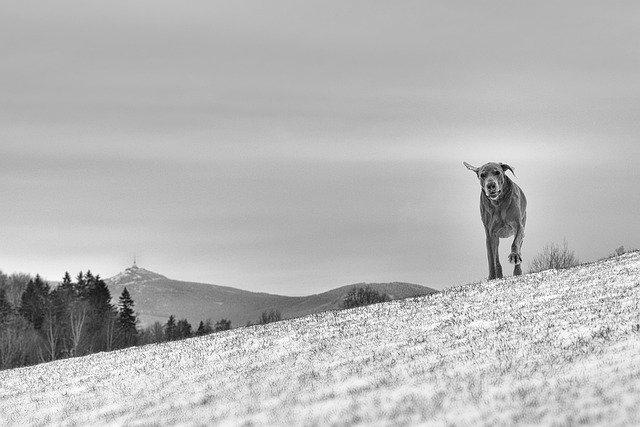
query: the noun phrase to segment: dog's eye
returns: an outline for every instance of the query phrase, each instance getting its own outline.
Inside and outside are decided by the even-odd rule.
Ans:
[[[484,172],[480,174],[481,179],[482,178],[486,178],[487,175],[488,174]]]
[[[500,172],[498,171],[495,171],[494,170],[493,175],[497,176],[500,175]]]

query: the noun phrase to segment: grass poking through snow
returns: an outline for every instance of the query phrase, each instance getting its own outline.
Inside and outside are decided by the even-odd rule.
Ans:
[[[135,348],[0,372],[0,425],[47,424],[281,424],[405,424],[409,423],[460,424],[640,424],[640,253],[635,253],[568,270],[547,272],[457,287],[433,296],[378,304],[344,311],[328,312],[262,326],[255,326],[182,341]]]

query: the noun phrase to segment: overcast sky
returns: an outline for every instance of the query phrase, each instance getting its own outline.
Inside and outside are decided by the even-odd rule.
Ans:
[[[620,246],[640,248],[640,2],[545,1],[527,2],[387,1],[86,1],[29,2],[3,0],[0,10],[0,268],[5,272],[39,273],[52,281],[88,268],[106,278],[130,266],[135,252],[139,265],[172,278],[289,295],[312,294],[355,282],[407,281],[438,288],[484,279],[487,275],[484,235],[478,205],[480,188],[475,176],[461,164],[499,161],[512,165],[530,204],[523,253],[525,266],[549,242],[566,240],[582,261],[596,260]],[[501,240],[502,265],[506,265],[511,240]]]

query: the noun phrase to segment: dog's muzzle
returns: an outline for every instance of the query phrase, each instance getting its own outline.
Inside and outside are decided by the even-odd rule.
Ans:
[[[485,183],[484,188],[485,193],[488,198],[492,200],[495,200],[499,198],[501,191],[500,187],[496,181],[490,180]]]

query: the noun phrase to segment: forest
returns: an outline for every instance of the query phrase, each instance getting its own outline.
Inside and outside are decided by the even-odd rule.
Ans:
[[[177,320],[171,315],[164,325],[159,322],[141,330],[135,311],[135,303],[125,287],[115,304],[108,288],[103,279],[89,271],[77,273],[74,280],[67,271],[61,283],[52,286],[38,275],[17,274],[7,275],[0,271],[0,369],[6,369],[134,346],[186,338],[196,335],[203,335],[232,328],[230,321],[223,319],[214,324],[210,319],[201,322],[195,332],[187,319]]]

